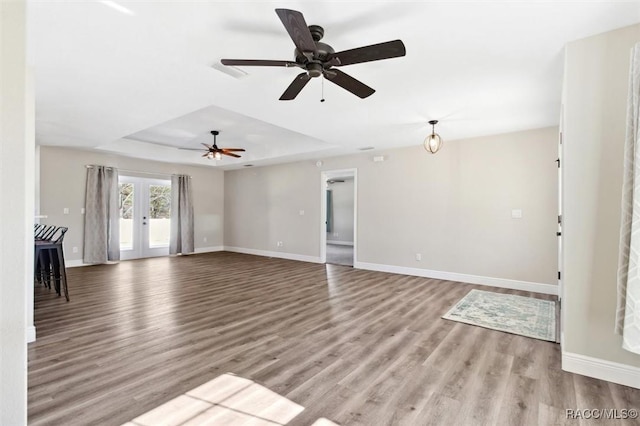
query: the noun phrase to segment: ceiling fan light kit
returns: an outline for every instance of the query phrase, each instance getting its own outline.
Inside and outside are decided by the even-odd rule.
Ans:
[[[329,45],[320,41],[324,35],[324,29],[317,25],[307,25],[302,12],[286,9],[275,9],[277,14],[295,45],[294,55],[295,61],[278,60],[222,59],[221,64],[228,66],[257,66],[298,67],[305,71],[296,76],[293,81],[281,96],[279,100],[293,100],[312,78],[323,77],[361,98],[365,98],[373,94],[375,90],[345,73],[332,67],[337,67],[405,56],[406,50],[402,41],[398,40],[337,52]]]
[[[434,154],[442,147],[443,141],[439,134],[435,133],[435,126],[438,122],[438,120],[432,120],[427,123],[432,124],[432,133],[425,138],[424,142],[424,146],[425,150],[432,154]]]
[[[210,160],[214,159],[219,161],[222,157],[224,155],[236,158],[240,158],[242,157],[234,152],[245,152],[245,149],[239,148],[220,148],[217,146],[216,137],[221,133],[217,130],[212,130],[210,133],[214,136],[214,140],[213,147],[207,144],[201,143],[207,150],[202,156]],[[180,149],[201,151],[201,149],[184,148],[180,148]]]

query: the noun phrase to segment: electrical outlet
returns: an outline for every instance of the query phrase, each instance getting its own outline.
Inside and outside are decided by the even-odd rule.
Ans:
[[[68,213],[69,215],[69,208],[66,208],[66,206],[63,210],[63,214],[67,215]]]
[[[81,208],[80,213],[81,214],[85,214],[85,208]]]
[[[338,232],[334,232],[333,235],[333,237],[338,237],[339,235],[339,233]]]
[[[72,250],[73,253],[77,253],[78,251],[78,247],[73,247]]]
[[[203,243],[204,241],[206,243],[208,240],[209,239],[205,236],[203,239]]]
[[[416,253],[415,258],[416,261],[421,261],[422,259],[421,253]]]
[[[281,241],[277,241],[277,247],[283,247],[283,242]]]
[[[305,210],[299,210],[299,214],[300,216],[304,216],[305,212]]]

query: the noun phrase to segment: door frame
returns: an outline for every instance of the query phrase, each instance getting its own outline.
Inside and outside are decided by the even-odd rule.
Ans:
[[[327,242],[326,233],[326,225],[327,203],[326,197],[327,185],[327,180],[338,177],[353,176],[354,180],[354,212],[353,223],[354,227],[353,244],[353,267],[357,268],[358,224],[357,220],[358,216],[358,168],[350,168],[348,169],[326,170],[321,172],[320,187],[320,201],[321,205],[320,214],[320,263],[326,263],[326,246]]]
[[[152,185],[166,185],[167,183],[171,186],[171,178],[149,177],[145,177],[129,175],[119,175],[119,183],[130,183],[134,185],[134,203],[133,226],[132,230],[133,246],[132,250],[120,250],[120,256],[122,260],[129,260],[143,258],[165,256],[169,256],[169,246],[153,247],[149,247],[149,226],[143,226],[143,221],[149,222],[149,187]],[[144,216],[140,213],[147,213]]]

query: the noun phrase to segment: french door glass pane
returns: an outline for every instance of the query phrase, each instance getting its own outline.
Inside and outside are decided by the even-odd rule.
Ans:
[[[134,203],[134,187],[132,183],[120,183],[119,186],[120,200],[119,204],[120,218],[120,250],[129,250],[133,249],[133,225]]]
[[[171,197],[171,185],[149,185],[149,247],[163,247],[169,245],[170,225],[171,211],[170,213]]]

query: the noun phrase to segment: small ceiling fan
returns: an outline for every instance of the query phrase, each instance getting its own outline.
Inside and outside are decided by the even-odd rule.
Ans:
[[[238,148],[220,148],[217,146],[216,139],[220,132],[216,130],[212,130],[210,133],[214,136],[214,141],[213,146],[203,143],[201,144],[206,147],[207,151],[201,156],[211,159],[221,160],[221,155],[225,155],[237,158],[241,158],[241,156],[233,153],[236,152],[244,152],[246,149]],[[193,150],[202,151],[202,149],[186,148],[179,148],[186,150]]]
[[[293,100],[312,78],[323,76],[328,80],[361,98],[365,98],[373,94],[375,90],[356,79],[333,67],[337,67],[404,56],[406,52],[403,42],[398,40],[337,52],[330,45],[320,42],[324,34],[324,30],[321,26],[315,25],[307,26],[303,14],[298,11],[286,9],[275,9],[277,14],[295,45],[294,55],[295,61],[277,60],[221,59],[221,64],[229,66],[259,66],[296,67],[306,70],[299,74],[281,96],[279,100]]]

